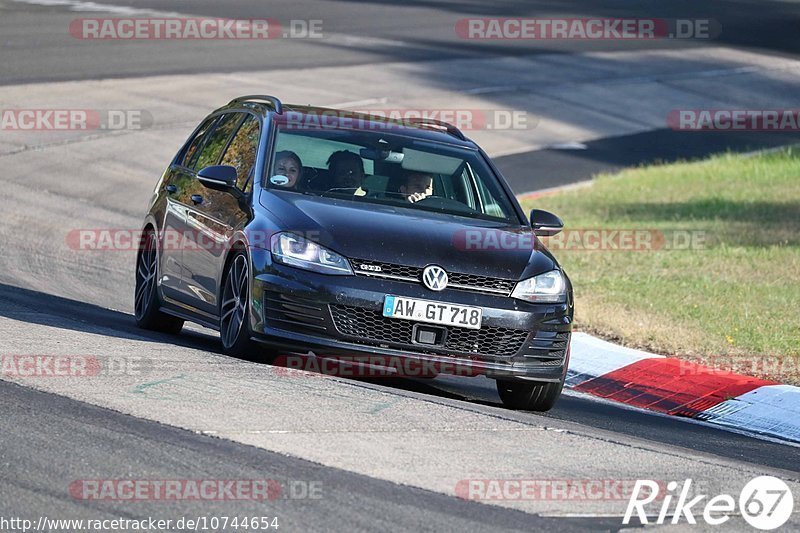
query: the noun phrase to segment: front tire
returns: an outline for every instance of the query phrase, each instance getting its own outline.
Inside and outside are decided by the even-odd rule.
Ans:
[[[250,284],[249,263],[246,253],[237,252],[230,261],[225,275],[220,306],[220,334],[224,353],[239,358],[249,358],[258,353],[259,349],[251,339],[249,313]]]
[[[524,410],[544,412],[551,409],[560,396],[564,384],[563,380],[555,383],[547,383],[518,380],[496,380],[497,389],[504,406],[516,410]]]
[[[137,256],[136,271],[136,279],[134,301],[135,318],[137,326],[143,329],[173,334],[178,334],[184,325],[184,321],[160,311],[160,303],[157,290],[158,270],[158,259],[157,240],[153,231],[149,230],[143,235],[142,248]]]

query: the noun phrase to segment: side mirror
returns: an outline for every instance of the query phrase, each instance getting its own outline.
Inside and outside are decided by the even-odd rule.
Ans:
[[[237,172],[234,166],[223,165],[216,165],[206,167],[200,170],[197,175],[198,180],[206,187],[212,189],[227,192],[232,192],[236,191]]]
[[[564,225],[561,219],[554,214],[547,211],[536,209],[532,209],[530,216],[530,223],[536,235],[546,237],[555,235],[562,231]]]

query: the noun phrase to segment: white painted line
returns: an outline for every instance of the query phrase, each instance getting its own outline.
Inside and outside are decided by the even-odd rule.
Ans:
[[[50,7],[65,7],[72,11],[81,12],[97,12],[131,16],[140,15],[145,15],[174,18],[189,16],[180,13],[149,9],[137,8],[132,7],[98,3],[89,1],[73,0],[12,0],[13,2]]]
[[[380,46],[403,47],[411,46],[411,43],[403,41],[373,37],[369,37],[346,34],[331,33],[325,32],[323,38],[326,43],[333,43],[344,46],[353,47],[376,47]]]
[[[79,0],[11,0],[18,3],[51,7],[64,7],[76,12],[107,13],[111,14],[133,16],[147,16],[169,18],[228,18],[226,17],[203,17],[191,14],[115,5]],[[350,47],[398,47],[411,46],[409,42],[397,40],[346,34],[323,32],[323,36],[319,39],[307,39],[311,40],[323,40],[328,44],[333,44]]]
[[[559,143],[548,146],[547,148],[557,150],[585,150],[588,148],[587,145],[579,142],[567,142],[565,143]]]
[[[514,148],[511,148],[503,150],[492,150],[489,155],[494,159],[507,156],[514,155],[536,151],[546,148],[546,145],[534,143]]]
[[[488,94],[502,92],[512,92],[522,90],[519,86],[513,85],[515,86],[494,86],[480,87],[469,89],[464,91],[465,94],[475,95]]]
[[[359,107],[377,104],[384,104],[388,102],[388,97],[383,97],[379,98],[373,98],[351,101],[329,104],[328,108],[329,107],[334,108],[344,108]]]

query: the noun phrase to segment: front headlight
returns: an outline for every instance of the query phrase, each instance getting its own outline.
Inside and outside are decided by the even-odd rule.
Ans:
[[[518,299],[539,303],[554,303],[563,302],[566,298],[566,282],[562,273],[558,270],[553,270],[518,282],[511,296]]]
[[[300,236],[289,233],[279,233],[272,236],[271,241],[271,252],[274,261],[279,263],[325,274],[352,275],[353,273],[348,261],[342,256]]]

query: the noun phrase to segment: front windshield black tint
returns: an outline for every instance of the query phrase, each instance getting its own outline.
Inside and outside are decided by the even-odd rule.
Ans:
[[[350,199],[356,201],[380,204],[390,204],[415,209],[433,211],[474,218],[498,220],[516,224],[520,223],[511,202],[492,171],[476,151],[455,146],[384,133],[329,129],[296,131],[291,129],[278,129],[270,175],[265,180],[265,187],[316,195]]]

